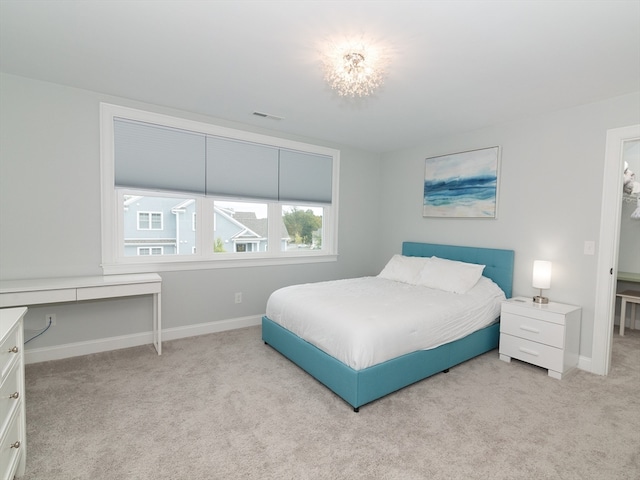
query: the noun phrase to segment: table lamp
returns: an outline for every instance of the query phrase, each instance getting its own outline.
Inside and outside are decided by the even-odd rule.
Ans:
[[[533,279],[532,284],[534,288],[540,289],[540,295],[534,296],[533,301],[539,304],[547,304],[550,300],[546,297],[542,296],[542,289],[550,289],[551,273],[552,263],[548,261],[535,260],[533,266]]]

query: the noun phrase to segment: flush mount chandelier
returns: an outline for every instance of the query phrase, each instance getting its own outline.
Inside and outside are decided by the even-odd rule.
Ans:
[[[376,89],[382,85],[385,75],[385,69],[388,62],[381,48],[365,44],[361,42],[355,43],[346,42],[340,45],[331,45],[323,59],[325,78],[331,87],[342,97],[363,97],[371,95]]]

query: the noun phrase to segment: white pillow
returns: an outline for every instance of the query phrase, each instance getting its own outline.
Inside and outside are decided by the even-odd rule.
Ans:
[[[427,262],[431,260],[430,258],[406,256],[397,254],[392,257],[378,276],[380,278],[384,278],[410,284],[415,284],[418,276]]]
[[[481,265],[449,260],[436,257],[431,257],[430,261],[424,267],[419,274],[415,284],[455,293],[463,294],[470,290],[478,282],[486,265]]]

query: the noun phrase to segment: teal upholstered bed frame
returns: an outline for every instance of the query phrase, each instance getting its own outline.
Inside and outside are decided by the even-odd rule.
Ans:
[[[357,413],[359,407],[425,378],[448,369],[474,357],[497,348],[499,339],[499,323],[495,323],[458,340],[433,349],[414,352],[359,371],[353,369],[275,323],[265,316],[262,320],[262,337],[265,342],[325,385],[351,405]],[[403,242],[402,255],[427,257],[434,256],[454,260],[486,265],[483,275],[491,279],[502,288],[508,298],[511,298],[512,289],[514,254],[513,250],[505,250],[430,244],[411,242]]]

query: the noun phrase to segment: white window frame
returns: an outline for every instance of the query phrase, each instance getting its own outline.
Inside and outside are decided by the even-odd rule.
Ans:
[[[105,274],[131,273],[183,270],[329,262],[336,261],[338,254],[338,203],[340,150],[224,127],[105,103],[100,103],[102,216],[102,266]],[[229,200],[224,198],[192,196],[196,199],[196,217],[198,221],[196,237],[196,251],[193,255],[135,256],[124,256],[123,195],[143,195],[151,193],[140,190],[115,188],[114,133],[114,116],[235,139],[328,156],[332,157],[332,205],[317,205],[323,207],[323,244],[321,250],[280,251],[280,228],[270,228],[280,223],[282,214],[282,204],[275,202],[268,202],[269,227],[268,252],[224,253],[213,253],[213,248],[203,248],[204,245],[213,245],[213,200]],[[172,196],[172,192],[152,192],[157,195]],[[251,200],[240,198],[233,200],[246,201]],[[291,205],[292,201],[282,202]],[[175,193],[183,197],[188,195]]]

